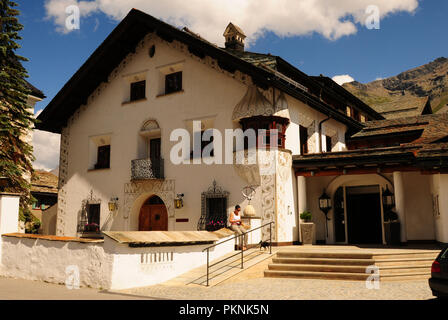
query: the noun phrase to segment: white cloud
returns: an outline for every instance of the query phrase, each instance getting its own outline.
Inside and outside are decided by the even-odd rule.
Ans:
[[[222,34],[227,24],[231,21],[240,26],[248,37],[248,43],[253,42],[266,31],[273,31],[277,36],[284,37],[302,35],[306,35],[316,32],[331,40],[356,33],[357,29],[363,25],[366,19],[365,9],[370,5],[378,5],[380,12],[381,18],[397,12],[407,12],[412,13],[418,8],[418,0],[272,0],[163,0],[93,0],[89,1],[67,0],[46,0],[45,5],[47,18],[54,21],[58,31],[64,32],[66,16],[65,9],[69,5],[78,3],[82,17],[102,12],[114,20],[121,20],[133,7],[178,26],[187,26],[210,41],[221,44],[223,40]]]
[[[339,75],[335,76],[331,79],[340,85],[344,85],[342,84],[347,83],[355,81],[355,79],[349,75]]]
[[[36,159],[33,164],[34,169],[38,169],[49,170],[56,168],[59,164],[60,140],[60,135],[48,132],[37,130],[33,130],[33,143],[34,155]],[[41,110],[36,113],[36,117],[43,111]]]

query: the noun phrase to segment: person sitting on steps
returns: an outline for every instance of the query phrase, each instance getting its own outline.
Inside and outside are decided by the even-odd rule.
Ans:
[[[237,234],[235,235],[240,235],[240,237],[238,237],[239,241],[239,247],[243,249],[241,250],[247,250],[248,235],[247,235],[245,226],[242,224],[240,210],[241,212],[241,208],[238,204],[237,206],[236,204],[234,212],[231,213],[229,217],[229,221],[231,225],[231,229]]]

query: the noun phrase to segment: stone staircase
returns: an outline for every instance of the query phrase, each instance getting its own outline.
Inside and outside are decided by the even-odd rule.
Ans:
[[[370,251],[354,250],[353,252],[329,251],[304,250],[284,251],[279,251],[274,258],[272,262],[264,273],[265,277],[315,279],[348,280],[366,280],[372,273],[366,273],[366,268],[373,265],[379,268],[379,274],[382,281],[426,279],[430,277],[432,263],[437,256],[438,251],[434,250],[392,250],[388,252],[384,250],[368,252]]]

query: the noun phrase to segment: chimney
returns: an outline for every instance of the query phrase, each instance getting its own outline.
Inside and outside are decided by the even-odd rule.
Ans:
[[[225,39],[225,48],[240,51],[244,51],[244,47],[245,45],[244,43],[246,36],[242,30],[242,29],[230,22],[228,26],[227,26],[223,35],[224,35]]]

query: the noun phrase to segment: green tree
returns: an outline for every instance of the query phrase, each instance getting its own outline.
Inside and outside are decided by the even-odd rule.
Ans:
[[[21,202],[21,211],[25,214],[29,212],[28,207],[32,199],[30,192],[30,184],[28,180],[33,172],[32,163],[34,159],[32,146],[25,139],[35,122],[34,116],[26,102],[30,93],[25,79],[28,75],[26,70],[21,63],[27,59],[15,53],[21,46],[16,42],[22,39],[18,33],[24,28],[19,22],[18,17],[20,13],[16,8],[17,3],[7,0],[0,0],[0,176],[6,183],[2,189],[6,191],[19,193],[22,195]]]

